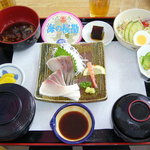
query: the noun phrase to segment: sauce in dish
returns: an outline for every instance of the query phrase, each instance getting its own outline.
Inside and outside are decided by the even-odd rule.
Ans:
[[[12,24],[7,27],[6,27],[2,33],[1,35],[0,33],[0,41],[7,42],[17,42],[25,39],[31,35],[35,30],[35,28],[32,24],[25,22],[20,22]]]
[[[62,118],[60,120],[59,125],[59,129],[63,136],[67,138],[68,139],[72,140],[76,140],[81,138],[86,134],[89,127],[88,122],[85,116],[79,112],[77,111],[71,111],[73,112],[69,112],[62,116]]]

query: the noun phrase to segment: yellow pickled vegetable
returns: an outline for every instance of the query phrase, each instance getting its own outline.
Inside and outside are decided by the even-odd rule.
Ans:
[[[14,74],[8,73],[4,74],[0,79],[0,84],[11,83],[16,83],[16,79],[14,78]]]
[[[3,75],[2,78],[6,77],[10,77],[14,78],[15,75],[11,73],[7,73]]]

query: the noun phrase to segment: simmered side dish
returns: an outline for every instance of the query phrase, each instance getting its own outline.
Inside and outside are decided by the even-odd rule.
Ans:
[[[16,23],[12,24],[6,28],[4,30],[2,33],[1,35],[0,33],[0,41],[7,42],[17,42],[25,39],[31,35],[35,30],[35,27],[31,24],[24,22],[18,22],[20,23]]]

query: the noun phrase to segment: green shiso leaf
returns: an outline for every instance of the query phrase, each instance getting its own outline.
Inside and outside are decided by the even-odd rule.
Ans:
[[[71,54],[66,51],[66,50],[59,46],[58,47],[54,54],[54,57],[63,56],[71,56],[74,66],[74,70],[76,73],[77,70],[76,61]]]

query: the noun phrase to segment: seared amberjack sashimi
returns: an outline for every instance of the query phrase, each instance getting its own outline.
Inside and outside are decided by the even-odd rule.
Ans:
[[[66,86],[66,84],[64,80],[63,74],[61,70],[62,69],[60,69],[56,71],[51,74],[48,78],[49,79],[56,81],[55,82],[64,86]]]
[[[74,64],[71,56],[56,56],[58,57],[53,57],[48,60],[46,64],[48,67],[53,73],[43,82],[42,83],[41,88],[40,86],[39,92],[42,96],[43,95],[51,97],[66,97],[73,100],[78,101],[81,95],[80,94],[80,90],[78,84],[74,84],[74,79],[75,73],[74,68]]]
[[[41,86],[39,90],[39,93],[42,95],[53,97],[57,97],[59,96],[66,97],[73,100],[78,101],[80,97],[80,93],[78,84],[76,84],[65,86],[61,86],[63,85],[56,83],[54,80],[48,79],[44,81]]]
[[[60,56],[58,57],[54,57],[48,60],[47,63],[46,63],[49,69],[54,72],[58,70],[61,70],[63,74],[65,83],[67,84],[65,85],[69,85],[72,84],[73,79],[75,74],[74,69],[73,63],[71,57],[72,56]]]

